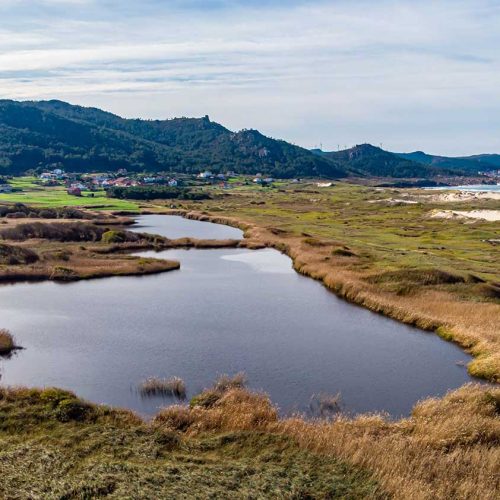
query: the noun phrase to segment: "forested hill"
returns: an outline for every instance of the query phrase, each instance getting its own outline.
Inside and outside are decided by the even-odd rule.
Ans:
[[[407,177],[411,178],[420,177],[432,177],[439,174],[452,175],[460,175],[464,173],[459,167],[447,164],[438,166],[430,163],[426,164],[409,158],[402,157],[397,154],[387,151],[369,144],[361,144],[345,150],[330,152],[326,152],[319,150],[312,150],[316,154],[336,162],[344,168],[348,169],[352,174],[362,177],[394,177],[398,178]]]
[[[479,171],[492,170],[500,168],[500,155],[496,154],[482,154],[465,157],[448,157],[428,154],[421,151],[416,151],[409,153],[393,153],[399,157],[409,160],[441,170],[446,169],[450,169],[459,170],[473,174]]]
[[[114,170],[124,168],[133,171],[156,171],[197,172],[206,169],[221,171],[233,170],[242,173],[254,174],[260,172],[276,177],[324,176],[333,178],[346,176],[348,172],[334,161],[317,156],[307,150],[280,140],[271,139],[254,130],[245,130],[235,133],[207,118],[178,118],[167,120],[151,120],[127,119],[93,108],[85,108],[58,101],[24,102],[0,100],[0,174],[19,174],[35,168],[49,168],[56,165],[70,171]]]

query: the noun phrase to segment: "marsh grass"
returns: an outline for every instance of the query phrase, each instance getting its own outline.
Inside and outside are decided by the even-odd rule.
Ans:
[[[437,269],[404,269],[393,271],[389,271],[370,277],[368,280],[373,283],[383,283],[402,282],[420,286],[441,285],[463,283],[467,280],[464,277],[457,274]]]
[[[186,386],[183,380],[178,377],[174,377],[162,379],[155,377],[151,377],[143,381],[139,386],[139,391],[142,397],[163,396],[171,396],[180,399],[185,399],[186,395]]]
[[[247,378],[245,373],[240,372],[232,376],[225,374],[220,375],[213,385],[213,390],[224,393],[231,389],[242,389],[246,386],[247,382]]]
[[[6,355],[11,353],[17,347],[13,336],[8,329],[0,329],[0,355]]]
[[[324,457],[336,457],[373,472],[375,479],[396,499],[447,500],[451,498],[496,500],[500,481],[498,466],[500,458],[500,389],[470,384],[448,394],[442,399],[428,399],[417,404],[409,418],[394,422],[381,415],[362,415],[352,418],[340,414],[331,414],[336,411],[339,403],[338,396],[319,395],[317,406],[324,404],[322,418],[309,420],[299,416],[280,420],[277,411],[266,395],[255,393],[239,388],[229,389],[210,405],[174,406],[161,411],[154,419],[153,425],[166,430],[181,432],[191,437],[205,433],[216,433],[232,430],[278,434],[293,438],[303,447]],[[202,394],[197,397],[202,401],[207,398]],[[330,418],[323,418],[329,412]]]
[[[346,247],[341,247],[343,248],[337,248],[331,251],[332,255],[336,256],[347,257],[355,257],[358,255],[357,254]]]
[[[342,411],[341,400],[341,393],[334,395],[323,393],[318,393],[320,394],[315,394],[311,397],[309,405],[310,411],[313,416],[317,416],[321,418],[330,418],[338,414]]]

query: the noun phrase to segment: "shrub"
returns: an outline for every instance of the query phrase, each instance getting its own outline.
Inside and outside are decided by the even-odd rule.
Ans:
[[[42,209],[38,214],[40,218],[50,219],[57,218],[57,213],[55,210],[51,209]]]
[[[64,399],[58,403],[55,413],[57,419],[62,422],[77,421],[84,421],[92,414],[93,410],[92,406],[76,398],[71,398],[67,399]]]
[[[500,285],[498,284],[493,283],[491,284],[484,284],[480,285],[479,290],[480,294],[485,297],[493,299],[500,299]]]
[[[39,256],[32,250],[15,246],[4,244],[0,244],[0,264],[8,265],[27,264],[31,264],[39,260]]]
[[[206,390],[201,393],[195,396],[190,400],[190,407],[193,407],[197,406],[205,408],[210,408],[214,406],[218,402],[221,397],[221,393],[213,390]]]
[[[122,243],[126,240],[124,231],[109,230],[102,234],[101,241],[108,244],[115,243]]]
[[[99,241],[106,230],[93,224],[79,222],[63,223],[51,223],[34,222],[30,223],[19,224],[13,227],[7,228],[0,231],[0,238],[17,241],[22,241],[33,238],[45,239],[63,242],[82,241]]]
[[[11,212],[6,215],[7,218],[14,218],[12,219],[21,218],[26,218],[28,214],[27,214],[23,212]]]
[[[316,247],[320,247],[327,246],[330,244],[313,237],[308,237],[303,240],[303,242],[306,244],[310,246]]]
[[[83,421],[88,419],[94,412],[93,406],[79,399],[71,392],[56,388],[50,388],[43,390],[40,394],[40,400],[46,404],[48,410],[52,411],[57,419],[62,422],[77,421]]]
[[[73,269],[61,266],[55,266],[51,275],[51,279],[55,280],[66,281],[70,281],[74,280],[78,278],[78,274]]]

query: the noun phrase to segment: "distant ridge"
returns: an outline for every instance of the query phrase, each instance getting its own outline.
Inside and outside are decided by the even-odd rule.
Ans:
[[[449,157],[432,155],[419,151],[408,153],[394,153],[369,144],[361,144],[348,149],[330,152],[325,152],[319,149],[310,150],[316,154],[331,159],[350,171],[352,175],[369,176],[408,177],[430,177],[438,175],[477,175],[480,171],[500,169],[500,154],[483,154],[466,157]]]
[[[429,155],[423,152],[393,153],[368,144],[362,144],[343,151],[325,152],[318,149],[310,151],[282,140],[276,140],[251,129],[234,132],[213,121],[207,116],[200,118],[177,118],[162,120],[125,119],[100,109],[73,105],[59,100],[41,101],[26,101],[0,100],[0,175],[18,175],[30,170],[40,170],[57,166],[70,171],[82,172],[93,171],[113,171],[124,168],[130,171],[167,171],[193,173],[208,169],[218,172],[232,171],[253,175],[261,173],[280,178],[309,177],[341,178],[350,176],[365,177],[426,178],[438,175],[474,175],[480,170],[500,168],[500,154],[485,154],[462,158],[451,158]]]
[[[451,170],[436,169],[430,166],[408,159],[402,158],[395,154],[369,144],[361,144],[348,149],[335,152],[325,152],[318,150],[312,150],[317,154],[334,161],[350,171],[354,175],[365,177],[369,176],[384,177],[393,177],[397,178],[406,177],[426,177],[444,173],[448,174],[452,173]]]
[[[479,171],[492,170],[500,168],[500,154],[482,154],[464,157],[451,157],[432,155],[419,151],[408,153],[393,153],[402,158],[440,169],[455,169],[474,174]]]
[[[133,171],[170,171],[191,173],[206,169],[217,171],[235,170],[241,173],[254,174],[261,172],[277,177],[316,176],[336,178],[345,176],[349,173],[332,161],[317,156],[306,149],[285,142],[267,137],[255,130],[244,130],[235,133],[210,120],[208,116],[201,118],[177,118],[166,120],[125,119],[99,109],[76,106],[60,101],[21,102],[4,100],[0,102],[0,174],[18,174],[34,168],[45,168],[56,165],[71,171],[112,170],[123,168]]]

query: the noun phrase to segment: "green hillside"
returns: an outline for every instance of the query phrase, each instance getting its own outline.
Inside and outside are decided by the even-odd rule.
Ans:
[[[111,170],[123,168],[134,171],[156,171],[197,172],[207,168],[216,171],[234,170],[241,173],[254,174],[259,172],[278,177],[312,176],[341,177],[346,175],[346,171],[330,160],[316,156],[309,151],[280,140],[271,139],[254,130],[245,130],[235,133],[212,121],[206,116],[202,118],[177,118],[169,120],[154,120],[126,119],[97,109],[74,106],[60,101],[22,102],[5,100],[0,102],[0,174],[19,174],[35,168],[48,168],[54,165],[73,171]]]

